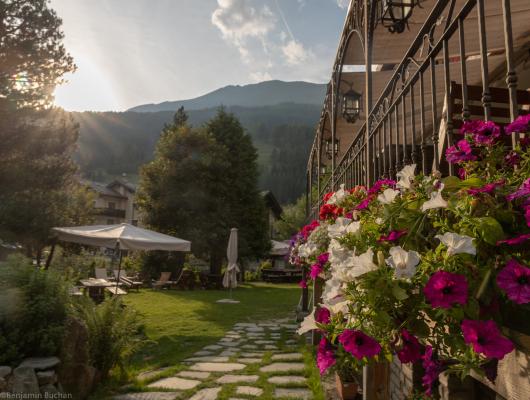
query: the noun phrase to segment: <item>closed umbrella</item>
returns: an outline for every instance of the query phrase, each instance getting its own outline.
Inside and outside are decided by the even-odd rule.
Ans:
[[[230,234],[227,250],[227,254],[228,264],[226,271],[223,278],[223,286],[229,288],[230,292],[230,300],[232,297],[232,288],[237,287],[237,274],[240,270],[237,264],[238,254],[238,231],[236,228],[232,228]]]

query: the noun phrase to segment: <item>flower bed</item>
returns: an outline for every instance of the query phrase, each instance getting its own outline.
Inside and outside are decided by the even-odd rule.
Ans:
[[[397,175],[397,181],[386,179],[377,182],[369,189],[359,186],[347,191],[343,185],[339,190],[324,197],[319,219],[304,227],[293,239],[290,257],[292,263],[310,266],[310,279],[321,278],[325,280],[321,306],[302,323],[300,334],[318,328],[323,337],[318,349],[317,362],[322,374],[332,367],[357,370],[368,363],[391,359],[395,354],[402,363],[421,363],[424,371],[423,384],[426,395],[430,396],[442,370],[464,376],[472,373],[495,380],[498,361],[515,349],[502,327],[508,325],[529,334],[529,327],[515,317],[529,311],[530,297],[530,116],[519,118],[504,129],[491,122],[471,121],[464,124],[456,144],[447,149],[446,158],[457,169],[458,175],[442,178],[438,172],[429,176],[415,175],[416,165],[407,165]],[[517,146],[508,150],[504,144],[517,134]]]

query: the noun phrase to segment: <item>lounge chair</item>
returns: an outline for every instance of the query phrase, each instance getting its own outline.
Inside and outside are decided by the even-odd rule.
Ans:
[[[120,288],[115,286],[110,286],[112,287],[106,287],[105,289],[113,295],[126,295],[127,293],[126,291]]]
[[[175,284],[177,283],[175,282],[170,280],[171,274],[171,272],[161,272],[161,273],[160,277],[158,281],[154,281],[152,285],[154,289],[159,289],[165,287],[170,287]]]
[[[121,270],[119,274],[120,283],[130,289],[135,289],[139,292],[139,288],[143,285],[143,282],[135,280],[134,278],[127,275],[126,271]],[[113,270],[116,281],[118,278],[118,270]]]

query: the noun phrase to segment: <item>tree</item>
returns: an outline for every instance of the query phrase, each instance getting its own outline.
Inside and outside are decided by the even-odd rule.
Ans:
[[[177,110],[174,116],[173,121],[173,125],[177,127],[187,125],[187,122],[189,117],[187,113],[185,111],[183,106],[182,106],[177,109]]]
[[[192,251],[196,256],[210,259],[212,273],[219,273],[226,249],[230,228],[237,227],[240,231],[239,242],[240,256],[245,257],[261,255],[267,248],[268,244],[265,208],[257,187],[256,151],[239,123],[233,116],[220,111],[205,127],[193,129],[186,124],[180,126],[172,125],[166,127],[158,142],[154,160],[142,168],[137,202],[145,215],[144,222],[157,229],[192,241]]]
[[[228,206],[228,214],[222,217],[231,227],[239,228],[239,252],[241,257],[263,256],[270,247],[270,240],[268,236],[267,221],[267,215],[263,199],[258,189],[258,180],[259,176],[257,160],[257,152],[250,137],[245,131],[237,118],[232,113],[228,113],[221,107],[216,116],[206,124],[207,131],[215,138],[216,142],[224,146],[229,154],[228,167],[223,174],[223,184],[217,198]],[[220,261],[224,256],[226,241],[212,249],[210,262],[212,269],[220,268]]]
[[[0,73],[0,96],[17,107],[46,108],[53,102],[53,95],[56,85],[62,83],[64,74],[76,70],[72,58],[66,51],[62,42],[64,35],[60,28],[62,23],[54,11],[48,7],[49,0],[3,0],[0,4],[0,63],[2,67]]]
[[[290,204],[283,207],[282,218],[275,222],[275,229],[279,239],[285,240],[290,238],[305,224],[307,219],[306,214],[306,198],[303,194],[294,204]]]

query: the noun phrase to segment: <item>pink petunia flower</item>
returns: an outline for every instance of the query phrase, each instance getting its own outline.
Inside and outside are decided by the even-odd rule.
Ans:
[[[498,241],[496,244],[498,245],[505,244],[512,246],[518,245],[521,244],[530,239],[530,233],[528,234],[522,234],[513,238]]]
[[[466,172],[465,168],[459,168],[457,174],[458,172],[458,175],[461,180],[465,180],[467,176],[467,170]]]
[[[502,135],[500,127],[492,121],[488,121],[484,122],[481,121],[481,123],[477,130],[473,133],[473,137],[476,143],[483,145],[490,146],[497,142]]]
[[[527,178],[522,184],[515,192],[510,194],[506,196],[507,201],[512,201],[517,198],[530,196],[530,178]]]
[[[313,230],[317,228],[320,224],[318,221],[314,220],[309,224],[304,226],[301,230],[301,232],[300,232],[304,239],[307,240],[307,239]]]
[[[465,121],[460,130],[460,134],[473,134],[475,133],[481,128],[483,121],[479,120],[471,120],[469,121]]]
[[[340,208],[333,204],[324,204],[321,208],[319,214],[320,219],[323,220],[331,219],[335,220],[336,218],[342,214],[343,210],[344,209]]]
[[[525,218],[527,223],[527,226],[530,227],[530,204],[524,207],[525,214]]]
[[[422,365],[424,369],[424,375],[422,378],[422,384],[425,390],[426,395],[430,397],[432,396],[432,392],[433,386],[437,383],[439,376],[442,371],[442,366],[441,361],[435,360],[432,346],[427,346],[424,354],[422,357],[423,360]]]
[[[407,234],[407,230],[393,230],[395,231],[391,231],[388,235],[381,235],[381,237],[377,240],[379,243],[386,242],[392,242],[396,241],[403,236]]]
[[[378,193],[383,186],[386,186],[394,189],[396,185],[396,181],[391,179],[382,179],[377,181],[376,181],[372,187],[368,190],[368,194],[373,194]]]
[[[509,166],[512,167],[519,165],[520,161],[520,157],[518,153],[514,151],[510,151],[504,158],[505,163]]]
[[[315,280],[320,274],[323,270],[323,268],[321,264],[320,263],[316,263],[312,265],[311,266],[310,275],[311,279]]]
[[[331,319],[331,315],[330,310],[324,307],[320,307],[322,308],[319,308],[317,312],[316,311],[315,321],[322,324],[329,324],[329,323]]]
[[[405,329],[402,329],[401,334],[401,338],[403,342],[403,346],[397,353],[399,360],[403,363],[415,362],[421,359],[422,355],[422,346],[419,342],[417,338]]]
[[[469,189],[468,188],[467,193],[475,197],[482,193],[492,194],[495,190],[497,188],[503,185],[506,181],[502,180],[497,182],[487,184],[482,187]]]
[[[381,347],[377,341],[371,337],[358,330],[346,329],[338,338],[339,342],[343,345],[344,349],[355,357],[360,360],[364,357],[372,357],[380,353]]]
[[[423,290],[426,298],[433,308],[442,308],[446,309],[450,308],[455,304],[465,305],[467,303],[468,291],[468,284],[464,275],[452,273],[444,271],[437,271],[430,278]]]
[[[507,294],[508,298],[517,304],[525,304],[530,302],[530,268],[527,267],[519,263],[514,259],[510,259],[502,270],[497,274],[497,285]]]
[[[446,161],[452,164],[456,164],[467,161],[473,161],[478,158],[472,153],[472,148],[467,140],[463,139],[463,140],[458,141],[456,145],[448,147],[446,151]]]
[[[463,320],[461,326],[465,342],[472,345],[473,349],[476,353],[484,354],[488,358],[502,359],[507,354],[514,350],[514,346],[512,342],[502,335],[494,321],[490,320],[483,321],[477,320]]]
[[[307,282],[306,280],[301,280],[299,283],[299,287],[304,288],[302,289],[306,289],[308,287]]]
[[[515,121],[514,121],[505,127],[505,133],[508,134],[519,133],[523,133],[530,132],[530,114],[528,115],[518,117]]]
[[[374,195],[368,195],[365,199],[360,202],[355,208],[355,210],[363,210],[367,208],[371,202],[375,197]]]
[[[322,265],[322,266],[326,264],[328,262],[329,258],[329,253],[327,252],[320,254],[317,258],[318,263]]]
[[[319,344],[317,354],[317,365],[319,369],[321,376],[331,367],[336,363],[336,360],[334,354],[333,348],[326,338],[322,338]]]

